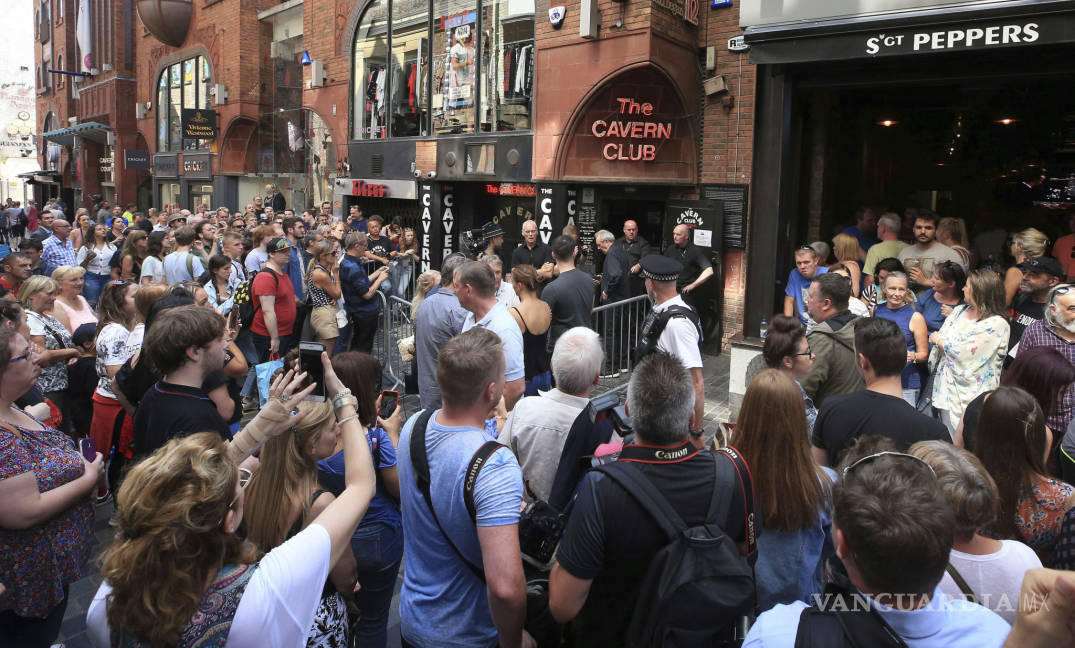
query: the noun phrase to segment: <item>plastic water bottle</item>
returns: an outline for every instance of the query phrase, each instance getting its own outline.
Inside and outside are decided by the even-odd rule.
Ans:
[[[767,328],[768,326],[767,319],[764,318],[761,320],[759,337],[762,339],[766,339]]]

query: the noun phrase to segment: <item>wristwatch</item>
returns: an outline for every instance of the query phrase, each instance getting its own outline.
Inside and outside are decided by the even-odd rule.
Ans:
[[[693,437],[700,437],[704,435],[704,429],[699,428],[701,429],[693,430],[689,430],[689,434]]]

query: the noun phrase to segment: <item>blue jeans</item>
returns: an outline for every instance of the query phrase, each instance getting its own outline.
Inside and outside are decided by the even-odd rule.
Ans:
[[[91,306],[96,307],[100,296],[104,289],[111,280],[110,275],[97,274],[87,271],[84,277],[85,281],[83,291],[83,296]]]
[[[359,648],[382,648],[386,646],[387,623],[396,580],[402,559],[404,546],[402,527],[394,528],[384,523],[374,522],[360,525],[352,536],[351,545],[357,564],[358,580],[361,586],[355,597],[356,604],[363,614],[355,629],[355,645]]]

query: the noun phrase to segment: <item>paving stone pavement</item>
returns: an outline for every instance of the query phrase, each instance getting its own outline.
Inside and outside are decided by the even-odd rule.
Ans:
[[[111,540],[112,532],[109,523],[114,510],[111,502],[97,509],[94,547],[91,560],[84,570],[84,576],[70,586],[68,606],[64,616],[59,639],[67,648],[90,648],[92,644],[86,631],[85,616],[89,605],[101,581],[98,568],[97,559],[102,549]],[[704,413],[705,427],[708,431],[714,429],[717,422],[727,421],[730,412],[728,398],[730,355],[725,354],[718,356],[703,355],[703,377],[705,385],[706,403]],[[388,627],[388,648],[400,648],[398,604],[398,595],[402,583],[403,567],[397,579]],[[406,396],[403,400],[405,415],[418,411],[417,396]],[[625,385],[628,375],[617,376],[616,385]],[[607,383],[605,389],[616,386]]]

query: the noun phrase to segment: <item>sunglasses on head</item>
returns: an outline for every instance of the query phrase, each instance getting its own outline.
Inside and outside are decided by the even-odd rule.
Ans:
[[[853,462],[843,469],[842,476],[845,478],[857,467],[869,461],[885,456],[899,457],[911,459],[925,465],[936,478],[936,474],[933,468],[926,462],[920,458],[906,453],[891,451],[881,451],[861,458]]]

